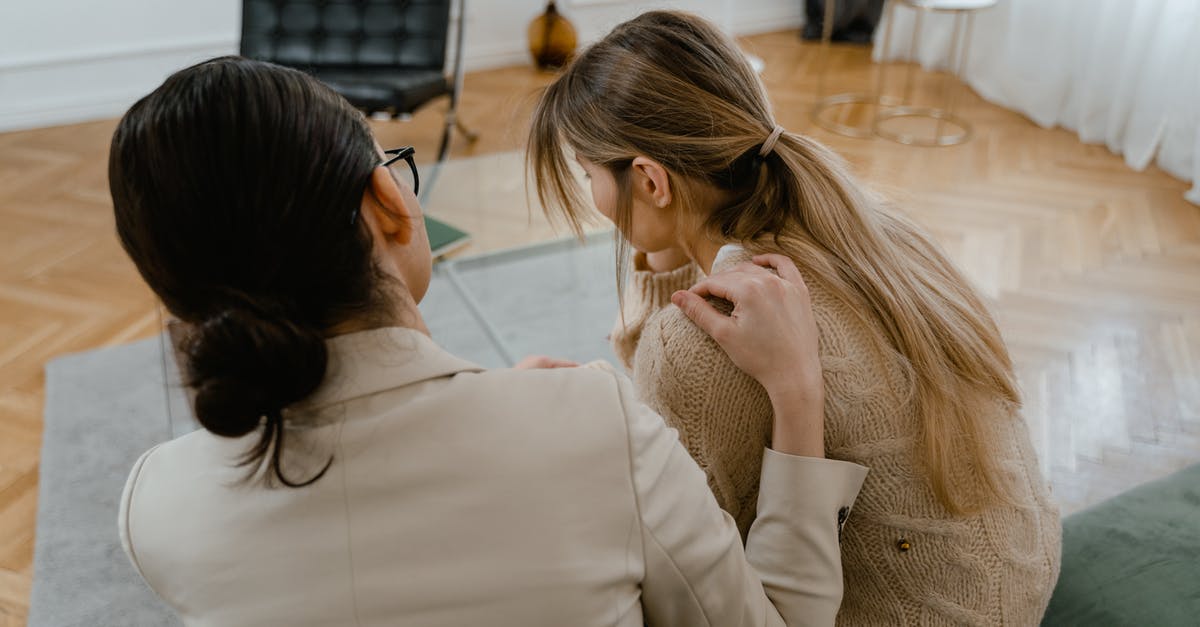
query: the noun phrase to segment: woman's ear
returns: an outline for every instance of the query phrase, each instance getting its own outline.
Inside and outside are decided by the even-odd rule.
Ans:
[[[418,214],[407,203],[396,181],[386,167],[381,166],[375,168],[371,174],[368,185],[364,192],[360,211],[365,214],[369,212],[382,235],[400,245],[406,245],[414,238],[413,221]]]
[[[673,197],[670,185],[670,178],[666,169],[658,162],[643,156],[639,156],[633,159],[631,166],[633,173],[633,193],[635,198],[640,200],[651,206],[662,209],[671,205]]]

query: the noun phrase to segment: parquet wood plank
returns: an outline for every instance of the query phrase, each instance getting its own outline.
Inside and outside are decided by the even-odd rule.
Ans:
[[[36,488],[38,477],[36,468],[31,468],[19,476],[6,487],[0,490],[0,512],[5,513],[0,518],[0,571],[28,572],[32,563],[34,538],[34,523],[36,519],[37,492]]]
[[[27,612],[25,608],[30,592],[32,580],[29,571],[13,571],[0,569],[0,627],[20,627],[25,625]]]

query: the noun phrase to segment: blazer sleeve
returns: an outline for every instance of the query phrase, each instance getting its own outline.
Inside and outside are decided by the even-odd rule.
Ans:
[[[132,565],[149,587],[157,592],[152,582],[146,577],[134,546],[133,534],[131,529],[132,523],[131,519],[134,499],[143,468],[150,457],[162,444],[158,444],[142,454],[134,465],[124,487],[119,507],[118,518],[118,530],[123,549]]]
[[[868,469],[848,462],[785,455],[769,450],[764,455],[757,522],[752,526],[745,550],[733,519],[718,507],[702,472],[660,417],[638,400],[628,379],[616,376],[628,425],[632,478],[640,520],[645,572],[642,581],[643,606],[647,625],[730,626],[832,625],[842,598],[842,577],[838,538],[840,509],[851,507]]]
[[[634,355],[644,327],[653,314],[671,303],[671,297],[674,292],[688,289],[704,275],[696,264],[689,264],[672,271],[657,273],[646,269],[644,253],[636,252],[632,260],[634,269],[623,298],[621,314],[616,321],[610,339],[614,352],[627,369],[632,369]]]

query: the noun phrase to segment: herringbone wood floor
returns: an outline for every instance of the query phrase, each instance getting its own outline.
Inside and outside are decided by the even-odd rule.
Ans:
[[[1155,169],[1134,173],[1103,147],[1083,145],[1068,131],[1040,129],[1022,117],[966,94],[960,98],[961,111],[976,124],[976,139],[962,147],[926,149],[835,136],[814,127],[807,116],[815,87],[816,49],[788,32],[749,37],[745,47],[766,59],[765,75],[780,122],[792,130],[812,133],[845,154],[865,180],[883,189],[931,230],[991,300],[1018,365],[1033,433],[1059,500],[1067,512],[1200,458],[1200,209],[1181,200],[1186,185]],[[0,135],[0,626],[24,624],[30,586],[45,362],[55,355],[142,338],[158,330],[155,303],[115,239],[105,177],[107,147],[113,120]],[[519,149],[532,95],[548,78],[524,67],[469,74],[461,114],[484,134],[473,147],[458,139],[452,155],[458,157]],[[374,123],[382,145],[414,144],[426,159],[436,150],[439,114],[435,106],[408,123]],[[837,47],[831,57],[833,91],[865,89],[873,71],[866,49]],[[493,201],[515,196],[511,190],[481,195],[492,222],[505,222],[512,233],[545,231],[536,217],[530,223],[524,205]],[[938,78],[920,74],[917,98],[938,94]]]

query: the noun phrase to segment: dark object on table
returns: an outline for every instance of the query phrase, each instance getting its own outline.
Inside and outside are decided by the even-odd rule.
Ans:
[[[472,141],[477,137],[457,120],[457,106],[462,87],[462,59],[465,0],[461,0],[455,25],[457,34],[452,72],[447,76],[447,52],[451,23],[451,0],[413,0],[330,2],[323,0],[243,0],[241,55],[299,69],[326,83],[367,114],[386,112],[395,118],[411,114],[435,98],[448,95],[450,100],[437,161],[441,162],[447,155],[452,128],[456,128]]]
[[[530,52],[538,69],[543,70],[556,70],[566,65],[572,57],[576,49],[577,39],[575,30],[571,23],[558,12],[555,1],[551,0],[543,14],[531,22],[528,31]]]
[[[1063,522],[1063,552],[1061,573],[1043,621],[1042,626],[1093,625],[1118,626],[1150,625],[1166,627],[1197,625],[1200,618],[1200,465],[1194,465],[1168,477],[1136,487],[1109,500],[1067,517]]]
[[[821,40],[826,2],[835,2],[835,16],[831,40],[867,44],[871,42],[873,33],[880,20],[885,0],[806,0],[806,20],[801,37],[807,40]]]

